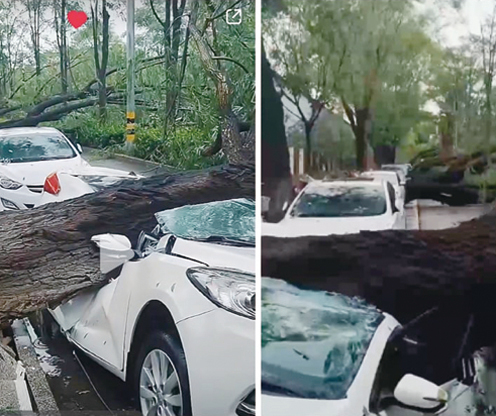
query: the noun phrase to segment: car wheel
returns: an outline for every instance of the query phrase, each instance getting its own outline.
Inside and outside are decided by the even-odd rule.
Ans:
[[[149,335],[142,344],[137,357],[134,374],[134,381],[137,400],[143,416],[191,416],[191,405],[188,376],[185,356],[182,347],[175,338],[161,331],[156,331]]]

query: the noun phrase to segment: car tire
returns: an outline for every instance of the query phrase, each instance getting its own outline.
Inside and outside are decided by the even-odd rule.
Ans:
[[[133,387],[138,407],[143,414],[147,414],[153,404],[164,413],[165,406],[173,415],[182,416],[192,416],[188,373],[185,355],[179,341],[172,336],[162,331],[154,331],[145,338],[136,357],[133,374]],[[157,383],[150,382],[157,374],[162,381],[166,379],[173,382],[162,384],[157,387]],[[167,361],[167,374],[163,378],[163,371],[153,369],[163,368],[162,365]],[[177,385],[169,392],[170,386],[174,383],[172,374],[173,370],[177,378]],[[156,397],[151,398],[152,394]]]

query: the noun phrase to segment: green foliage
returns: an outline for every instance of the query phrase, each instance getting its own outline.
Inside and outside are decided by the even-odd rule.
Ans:
[[[214,141],[216,130],[208,131],[192,126],[178,127],[172,131],[164,138],[162,129],[154,116],[145,118],[142,125],[138,123],[136,133],[134,156],[140,158],[152,161],[178,169],[198,169],[212,166],[226,162],[221,154],[211,157],[202,156],[202,151]],[[73,113],[60,122],[47,124],[56,127],[82,145],[106,150],[111,153],[123,153],[122,145],[125,139],[125,113],[121,110],[114,109],[108,113],[106,123],[97,123],[96,111],[92,110],[81,113]]]
[[[180,87],[180,79],[166,64],[167,43],[164,38],[164,29],[152,12],[149,1],[136,2],[136,105],[137,123],[136,156],[173,166],[179,169],[199,168],[225,162],[222,154],[209,158],[202,156],[202,151],[213,143],[219,127],[219,114],[215,86],[202,66],[194,43],[190,38],[184,76]],[[60,0],[41,0],[45,5],[41,22],[42,45],[41,50],[42,73],[36,75],[30,35],[30,27],[24,16],[26,0],[7,1],[0,0],[0,109],[21,106],[23,111],[12,112],[0,117],[0,121],[23,117],[32,105],[61,93],[62,88],[59,50],[55,41],[54,7],[60,4]],[[228,59],[216,60],[220,69],[226,72],[233,86],[232,107],[242,121],[255,122],[255,3],[250,0],[243,0],[235,6],[243,8],[243,24],[239,26],[227,25],[222,10],[229,6],[220,0],[200,2],[197,26],[200,30],[206,28],[204,37],[215,50],[214,56]],[[122,0],[107,0],[110,16],[110,38],[107,70],[117,69],[105,81],[111,92],[107,105],[107,115],[104,121],[100,121],[94,107],[83,108],[56,122],[48,123],[69,133],[82,144],[118,152],[125,139],[126,73],[126,53],[125,38],[118,30],[117,20],[126,21],[125,4]],[[88,15],[88,22],[77,30],[67,27],[67,40],[69,60],[69,92],[81,91],[97,77],[93,53],[94,42],[91,21],[90,4],[95,6],[95,0],[68,0],[67,10],[84,10]],[[177,72],[181,67],[186,29],[192,2],[187,0],[185,14],[180,22]],[[165,0],[153,0],[159,15],[164,20]],[[176,110],[168,114],[168,101],[177,91]],[[93,82],[91,93],[94,98],[99,84]],[[98,44],[101,60],[102,40],[101,34]],[[208,17],[215,17],[212,24],[206,25]],[[101,0],[98,9],[101,30]]]

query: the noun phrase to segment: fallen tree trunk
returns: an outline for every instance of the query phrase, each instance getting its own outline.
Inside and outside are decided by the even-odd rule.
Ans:
[[[194,204],[240,197],[254,198],[255,175],[253,166],[236,166],[229,165],[196,172],[188,172],[171,175],[160,175],[135,181],[128,181],[96,193],[54,204],[50,204],[29,210],[0,213],[0,321],[23,316],[34,311],[58,304],[81,290],[106,283],[99,270],[99,255],[90,241],[91,236],[102,233],[115,233],[127,235],[133,243],[141,230],[150,231],[156,223],[153,214],[160,211],[188,204]]]
[[[467,331],[468,322],[473,318],[473,324],[469,344],[464,347],[472,352],[484,346],[496,345],[496,301],[496,210],[478,219],[463,223],[457,228],[434,231],[398,231],[366,232],[350,235],[336,235],[325,237],[304,237],[287,239],[268,237],[262,238],[262,275],[282,279],[301,287],[342,293],[351,296],[359,296],[392,315],[403,324],[433,307],[439,308],[437,314],[421,332],[419,339],[431,346],[426,359],[433,361],[422,366],[424,373],[419,375],[430,377],[433,381],[444,382],[453,374],[456,359],[468,351],[461,351],[463,338]]]

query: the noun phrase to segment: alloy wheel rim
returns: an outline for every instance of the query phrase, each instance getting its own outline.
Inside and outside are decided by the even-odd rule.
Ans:
[[[156,349],[149,352],[143,363],[140,374],[140,388],[139,393],[141,409],[143,416],[183,416],[183,408],[182,393],[177,372],[171,360],[165,352],[159,349]]]

